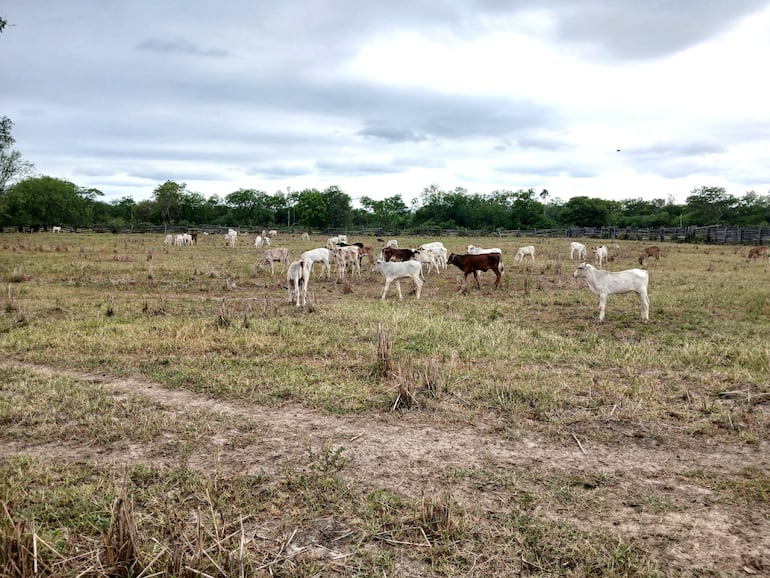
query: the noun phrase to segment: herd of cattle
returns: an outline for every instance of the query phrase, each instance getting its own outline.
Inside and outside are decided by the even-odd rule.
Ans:
[[[376,255],[373,248],[362,243],[349,243],[347,234],[328,238],[326,246],[304,251],[298,259],[290,262],[290,251],[286,248],[270,248],[271,240],[277,235],[277,231],[264,231],[256,236],[254,246],[266,249],[257,265],[260,270],[268,266],[274,275],[276,263],[281,265],[281,273],[286,272],[288,285],[289,301],[299,307],[306,306],[308,289],[315,265],[320,264],[319,279],[325,275],[329,280],[333,264],[339,281],[349,275],[360,276],[364,258],[368,259],[373,271],[381,273],[385,282],[381,298],[384,300],[391,285],[395,284],[399,299],[403,299],[400,281],[408,278],[413,282],[416,298],[420,298],[426,274],[439,273],[450,265],[456,266],[464,275],[464,280],[473,275],[476,287],[480,289],[478,272],[492,271],[495,276],[495,289],[499,287],[504,270],[503,253],[500,248],[483,248],[468,244],[465,254],[449,253],[441,241],[426,243],[414,248],[399,248],[397,240],[377,239],[385,245]],[[609,249],[604,245],[590,248],[597,267],[587,262],[587,247],[578,241],[569,244],[569,258],[580,262],[573,274],[574,278],[584,279],[589,289],[599,297],[599,322],[604,321],[606,298],[610,294],[636,293],[640,300],[642,321],[649,321],[648,272],[637,268],[614,272],[601,269],[609,260]],[[197,234],[181,234],[174,237],[167,235],[164,242],[169,245],[185,246],[197,243]],[[517,264],[528,258],[531,262],[535,262],[535,246],[529,245],[518,248],[512,263]],[[654,245],[643,248],[638,258],[639,265],[643,267],[649,258],[660,259],[660,248]],[[768,256],[768,246],[757,246],[749,249],[748,260]],[[226,246],[235,246],[238,235],[236,230],[230,229],[224,237]],[[303,234],[303,240],[309,239],[308,234]]]

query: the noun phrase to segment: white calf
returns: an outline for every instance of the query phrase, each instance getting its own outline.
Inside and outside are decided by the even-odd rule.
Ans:
[[[330,279],[330,266],[329,261],[330,257],[330,253],[328,249],[323,247],[306,251],[302,253],[301,258],[305,263],[305,267],[312,273],[313,266],[316,262],[320,262],[322,266],[319,278],[323,275],[325,269],[327,273],[327,279]]]
[[[61,226],[53,226],[52,228],[52,232],[55,233],[61,233],[62,231],[62,230]]]
[[[398,241],[395,239],[393,239],[386,242],[385,247],[399,248],[398,245]]]
[[[427,265],[427,274],[430,274],[435,267],[436,274],[440,274],[440,265],[438,260],[436,254],[431,251],[426,249],[419,248],[415,251],[414,260]]]
[[[305,261],[300,260],[291,262],[288,268],[287,273],[287,277],[289,297],[289,302],[292,303],[296,302],[297,307],[306,305],[307,292],[310,275],[310,269]]]
[[[535,259],[535,247],[530,245],[528,246],[524,246],[519,248],[516,253],[514,259],[514,263],[518,263],[522,261],[525,256],[530,256],[533,263]]]
[[[577,242],[570,242],[570,259],[573,260],[575,252],[579,253],[578,254],[578,259],[582,261],[586,259],[586,247],[584,244]]]
[[[257,248],[261,248],[265,245],[264,237],[258,234],[255,238],[254,246]]]
[[[399,301],[403,299],[400,283],[400,279],[411,278],[414,282],[416,294],[416,299],[420,298],[423,281],[421,277],[422,269],[422,264],[414,260],[399,262],[387,262],[382,259],[378,259],[375,263],[372,270],[381,272],[385,279],[385,285],[381,299],[384,300],[388,289],[393,281],[395,281],[397,290],[399,297]]]
[[[169,234],[168,233],[165,237],[164,242],[165,245],[170,245],[174,243],[174,240],[173,235]]]
[[[270,230],[266,232],[267,237],[271,238],[275,237],[278,233],[277,230]]]
[[[443,269],[447,269],[447,250],[442,242],[431,242],[423,244],[418,247],[418,251],[425,251],[430,253],[433,255],[436,262]]]
[[[640,269],[631,269],[618,272],[611,272],[598,269],[587,263],[581,263],[572,275],[576,278],[583,278],[587,281],[589,288],[594,294],[599,296],[600,304],[599,321],[603,323],[605,316],[606,297],[611,294],[621,294],[633,292],[638,293],[641,303],[641,319],[645,322],[649,321],[648,273]]]
[[[309,238],[309,234],[307,232],[303,232],[301,236],[301,239],[304,240],[308,240]]]
[[[607,263],[608,257],[608,250],[606,246],[603,245],[596,248],[592,248],[592,252],[595,257],[599,267]]]
[[[327,240],[327,248],[331,250],[332,249],[337,246],[340,242],[340,240],[339,236],[335,236],[333,237],[329,237]]]
[[[265,251],[263,258],[258,264],[258,270],[260,270],[269,264],[271,268],[271,274],[274,274],[274,262],[280,262],[281,266],[281,272],[282,274],[289,262],[289,250],[286,248],[272,248]]]
[[[229,233],[224,235],[224,239],[225,243],[226,246],[235,247],[236,240],[237,238],[237,233],[235,236]]]
[[[360,270],[359,247],[355,245],[349,245],[345,246],[336,246],[331,252],[336,265],[338,279],[344,278],[349,264],[351,268],[351,274],[356,274],[360,277]]]

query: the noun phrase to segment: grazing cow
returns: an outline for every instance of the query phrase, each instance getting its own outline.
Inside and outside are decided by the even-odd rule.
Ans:
[[[274,274],[274,263],[279,262],[281,265],[281,272],[282,274],[289,263],[289,250],[286,248],[273,248],[266,250],[261,261],[257,264],[258,270],[262,270],[265,266],[269,265],[271,268],[271,274]]]
[[[229,233],[224,235],[224,239],[225,243],[226,246],[235,247],[236,242],[237,238],[237,234],[235,235]]]
[[[422,266],[419,262],[410,260],[402,262],[388,262],[381,258],[376,261],[373,267],[372,271],[380,271],[385,279],[385,285],[381,299],[384,300],[388,289],[393,281],[395,281],[398,294],[399,300],[403,299],[400,283],[400,279],[409,278],[413,280],[415,287],[416,298],[420,299],[421,291],[424,282],[422,278]]]
[[[654,257],[656,261],[659,260],[660,254],[660,248],[657,246],[649,246],[642,250],[638,260],[640,265],[644,265],[648,257]]]
[[[307,232],[303,232],[301,236],[301,239],[304,240],[309,240],[309,234]]]
[[[608,250],[606,246],[603,245],[595,248],[592,248],[592,252],[595,257],[599,267],[607,263],[608,257]]]
[[[382,258],[386,261],[390,261],[399,262],[408,261],[414,258],[415,254],[415,251],[411,249],[402,249],[386,246],[382,252]]]
[[[61,233],[62,231],[62,230],[61,226],[53,226],[52,228],[52,232],[55,233]]]
[[[165,245],[170,245],[174,243],[174,239],[173,235],[169,234],[168,233],[165,237],[164,242]]]
[[[598,269],[585,262],[580,264],[573,274],[574,278],[584,278],[587,282],[590,290],[599,297],[600,302],[599,321],[603,322],[605,318],[606,297],[611,294],[622,294],[632,292],[638,293],[641,304],[641,319],[645,322],[649,321],[648,272],[641,269],[631,269],[618,272],[611,272]]]
[[[518,263],[522,261],[525,256],[530,256],[533,263],[535,259],[535,247],[531,245],[528,246],[524,246],[519,248],[516,253],[514,259],[514,263]]]
[[[330,253],[328,249],[322,247],[306,251],[301,256],[301,260],[305,262],[305,267],[312,273],[313,266],[316,262],[320,262],[322,265],[319,277],[323,276],[324,269],[327,273],[327,279],[330,279]]]
[[[296,302],[297,307],[306,305],[308,287],[310,276],[310,269],[305,261],[299,260],[291,263],[288,268],[287,273],[287,277],[289,297],[289,302],[292,303]]]
[[[578,259],[582,261],[586,259],[587,252],[586,251],[586,247],[584,244],[577,242],[570,242],[570,259],[574,261],[574,255],[577,251]]]
[[[748,255],[748,260],[757,259],[763,256],[767,257],[769,253],[768,246],[755,246],[750,249]]]
[[[385,247],[399,248],[398,247],[398,242],[396,239],[392,239],[387,241]]]
[[[277,230],[270,230],[266,232],[267,237],[268,237],[272,239],[273,238],[278,234]]]
[[[467,276],[472,273],[476,281],[477,287],[480,290],[480,285],[477,272],[492,270],[496,276],[495,288],[498,288],[501,280],[502,259],[502,255],[498,253],[486,253],[475,255],[473,254],[459,255],[452,253],[448,259],[448,264],[452,264],[458,267],[464,274],[464,279],[467,280]]]
[[[198,235],[198,233],[197,232],[194,232],[190,233],[191,240],[193,245],[197,245]]]
[[[257,248],[262,248],[265,244],[265,239],[266,238],[261,235],[257,235],[255,238],[254,245]]]

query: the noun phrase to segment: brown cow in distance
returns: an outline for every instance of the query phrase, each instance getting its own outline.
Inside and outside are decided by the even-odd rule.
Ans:
[[[382,250],[383,258],[386,262],[394,261],[392,262],[399,262],[408,261],[414,258],[415,254],[415,251],[411,249],[401,249],[387,246]]]
[[[763,256],[767,257],[769,252],[768,247],[766,246],[755,246],[750,249],[748,255],[748,260],[756,259]]]
[[[659,260],[660,254],[660,248],[654,245],[645,248],[642,250],[639,259],[639,264],[643,266],[648,257],[654,257],[656,261]]]
[[[451,253],[446,263],[457,266],[464,274],[464,277],[467,281],[467,276],[472,273],[476,281],[477,286],[480,290],[480,285],[477,272],[479,271],[485,272],[491,269],[496,276],[495,288],[498,288],[501,280],[501,254],[497,253],[489,253],[474,255],[473,254],[459,255]]]

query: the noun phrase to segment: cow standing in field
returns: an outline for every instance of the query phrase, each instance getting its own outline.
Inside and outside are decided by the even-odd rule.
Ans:
[[[748,255],[748,260],[757,259],[761,257],[768,257],[769,251],[768,246],[755,246],[750,249]]]
[[[660,256],[660,248],[654,245],[645,248],[641,251],[639,259],[639,264],[644,265],[646,261],[649,257],[654,257],[657,262]]]
[[[496,276],[495,288],[498,288],[501,280],[501,270],[502,266],[500,253],[486,253],[475,255],[470,254],[462,255],[451,253],[448,259],[448,264],[457,266],[464,274],[464,279],[467,280],[467,276],[472,273],[476,281],[477,287],[480,290],[480,285],[478,277],[478,271],[486,272],[492,270]]]

